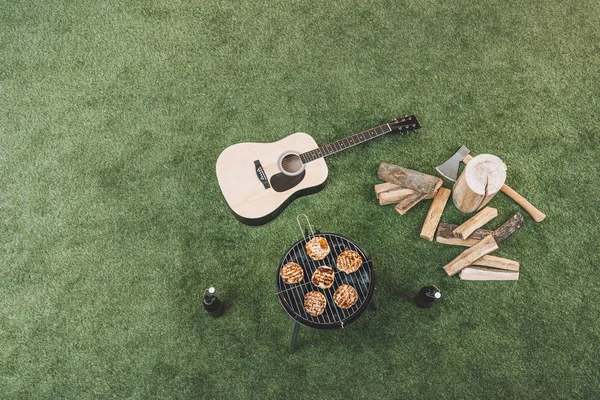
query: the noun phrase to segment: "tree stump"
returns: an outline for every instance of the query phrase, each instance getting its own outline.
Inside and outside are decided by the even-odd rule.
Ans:
[[[456,207],[464,213],[472,213],[484,207],[503,186],[506,178],[506,166],[498,157],[488,154],[483,154],[475,157],[469,162],[456,182],[453,189],[453,201]]]

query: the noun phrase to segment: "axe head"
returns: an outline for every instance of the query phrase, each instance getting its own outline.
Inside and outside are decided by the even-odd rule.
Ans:
[[[442,176],[452,181],[456,181],[458,174],[459,167],[460,163],[470,152],[469,148],[462,146],[452,157],[442,164],[435,168]]]

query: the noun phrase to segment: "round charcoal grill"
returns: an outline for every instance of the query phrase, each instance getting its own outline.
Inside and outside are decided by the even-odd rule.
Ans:
[[[373,296],[374,286],[374,270],[372,262],[361,248],[346,237],[331,233],[317,233],[306,237],[294,243],[281,260],[277,273],[277,290],[280,302],[287,313],[297,322],[305,326],[317,329],[323,329],[342,328],[357,319],[369,305]],[[345,250],[354,250],[360,254],[363,261],[362,265],[356,272],[348,274],[338,270],[336,263],[337,257]],[[323,293],[326,297],[327,305],[324,312],[320,315],[315,317],[307,313],[304,307],[304,298],[307,292],[316,291]],[[351,307],[347,309],[340,308],[333,300],[333,296],[338,287],[343,284],[348,284],[354,287],[358,294],[358,301]],[[324,237],[330,246],[330,252],[324,260],[316,261],[308,256],[306,250],[306,243],[315,236]],[[319,266],[327,266],[335,269],[335,279],[332,287],[328,289],[321,289],[311,283],[311,277]],[[304,277],[301,282],[294,284],[285,284],[278,273],[282,267],[289,262],[298,263],[303,269]]]

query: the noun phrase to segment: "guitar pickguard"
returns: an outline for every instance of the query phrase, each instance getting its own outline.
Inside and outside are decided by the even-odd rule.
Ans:
[[[283,173],[279,173],[272,176],[270,180],[270,184],[274,191],[279,192],[284,192],[294,187],[300,183],[305,177],[306,171],[304,170],[299,174],[295,176],[290,176]]]

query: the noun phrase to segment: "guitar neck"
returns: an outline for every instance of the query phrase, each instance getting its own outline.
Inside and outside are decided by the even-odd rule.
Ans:
[[[325,157],[362,143],[390,132],[393,131],[388,123],[375,128],[356,134],[310,151],[300,154],[300,157],[303,164]]]

